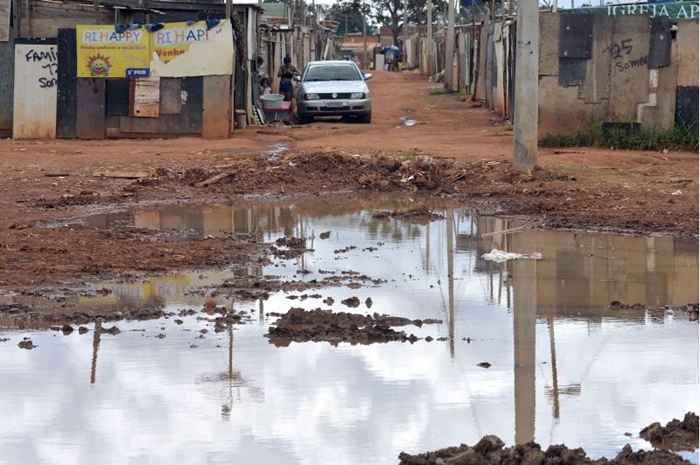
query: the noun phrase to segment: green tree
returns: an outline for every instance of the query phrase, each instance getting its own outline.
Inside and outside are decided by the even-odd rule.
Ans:
[[[403,21],[404,11],[405,7],[404,0],[372,0],[372,4],[373,18],[379,25],[387,27],[391,30],[395,44],[398,43],[398,37],[403,31],[404,26]],[[409,23],[422,25],[427,23],[427,0],[408,0],[408,9],[407,14]],[[433,23],[439,23],[446,16],[447,10],[447,0],[433,0]]]
[[[368,22],[367,26],[368,30],[368,34],[372,32],[369,22],[370,7],[359,0],[346,0],[333,4],[327,12],[327,18],[339,23],[337,31],[337,35],[344,35],[348,33],[355,33],[363,31],[363,22],[366,18]]]

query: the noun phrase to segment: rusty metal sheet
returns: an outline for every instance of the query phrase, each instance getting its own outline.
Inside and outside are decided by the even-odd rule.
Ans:
[[[161,78],[160,89],[161,94],[160,99],[160,114],[179,114],[182,110],[182,80],[179,78]]]
[[[74,29],[64,29],[62,28],[58,30],[58,70],[57,93],[57,136],[61,138],[76,138],[77,99],[76,50],[76,35]]]
[[[77,114],[76,127],[77,137],[81,139],[101,139],[105,138],[106,130],[106,90],[105,79],[97,78],[78,78],[77,83],[77,104],[78,110]]]
[[[157,118],[160,113],[160,78],[156,76],[145,78],[139,78],[130,80],[130,96],[129,100],[130,106],[130,110],[129,115],[135,117],[146,117]]]
[[[560,18],[559,40],[560,42],[559,56],[563,58],[580,58],[589,59],[592,55],[593,33],[593,16],[584,14],[561,13]]]
[[[651,22],[651,30],[649,38],[648,69],[657,69],[671,65],[671,48],[672,44],[671,29],[672,25],[668,17],[654,17]]]
[[[106,113],[108,117],[115,116],[129,116],[129,80],[125,79],[108,79],[106,82]]]
[[[583,84],[586,77],[587,61],[586,59],[572,58],[559,58],[559,85],[563,87],[579,86]]]
[[[231,102],[230,95],[230,76],[205,76],[203,79],[203,113],[202,136],[206,138],[228,138],[230,131],[230,106]]]

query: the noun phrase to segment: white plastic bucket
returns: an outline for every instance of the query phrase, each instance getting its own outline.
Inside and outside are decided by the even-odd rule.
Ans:
[[[280,109],[284,100],[284,96],[280,94],[267,94],[260,97],[262,102],[263,108],[267,110]]]

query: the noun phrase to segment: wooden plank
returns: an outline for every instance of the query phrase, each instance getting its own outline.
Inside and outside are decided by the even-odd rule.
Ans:
[[[78,108],[76,129],[77,137],[83,139],[101,139],[105,138],[106,128],[106,86],[105,79],[95,78],[79,78],[77,81],[77,104]]]
[[[182,88],[181,84],[182,82],[180,78],[162,78],[160,84],[160,114],[179,114],[182,109]]]
[[[60,29],[58,32],[58,71],[57,94],[57,137],[64,138],[76,138],[77,101],[76,51],[76,35],[74,29]]]
[[[230,76],[207,76],[203,78],[203,113],[202,136],[205,138],[227,138],[229,134],[230,120]]]
[[[136,117],[144,117],[157,118],[160,113],[160,78],[156,76],[145,78],[139,78],[130,80],[130,91],[129,102],[130,106],[129,116]]]
[[[58,58],[56,41],[15,40],[15,47],[14,104],[13,111],[13,137],[17,139],[50,138],[55,138],[56,131],[57,94],[56,89]]]

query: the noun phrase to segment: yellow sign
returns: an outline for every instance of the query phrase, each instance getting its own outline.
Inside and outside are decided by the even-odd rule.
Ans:
[[[166,23],[162,29],[151,34],[151,43],[152,51],[156,53],[161,62],[168,63],[175,58],[188,52],[191,44],[206,42],[208,38],[207,22],[201,21],[189,24],[185,22]]]
[[[117,33],[113,25],[76,25],[77,43],[77,77],[126,78],[126,70],[132,68],[149,68],[150,62],[150,45],[149,34],[144,27]]]
[[[232,29],[230,21],[222,20],[212,27],[208,27],[205,21],[189,23],[184,22],[170,23],[165,23],[163,28],[151,34],[151,49],[152,53],[151,74],[163,77],[175,77],[217,75],[230,75],[233,71],[233,48]]]

